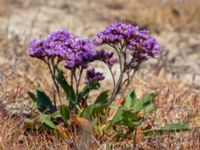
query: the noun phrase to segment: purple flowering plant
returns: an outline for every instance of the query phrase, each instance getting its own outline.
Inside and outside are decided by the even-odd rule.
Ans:
[[[71,115],[75,115],[84,118],[91,119],[96,126],[99,133],[103,134],[107,129],[116,125],[123,125],[128,126],[128,133],[135,130],[136,127],[142,124],[147,114],[155,109],[157,107],[152,103],[152,99],[157,95],[155,93],[151,93],[143,98],[142,99],[138,99],[134,91],[131,92],[126,96],[122,98],[126,101],[119,104],[116,99],[116,96],[121,92],[123,88],[128,86],[143,62],[156,57],[161,53],[161,48],[157,41],[151,36],[147,30],[140,30],[138,27],[131,24],[121,22],[117,22],[109,25],[102,31],[98,33],[94,39],[90,39],[79,37],[66,30],[62,30],[50,34],[46,39],[38,40],[34,40],[30,43],[29,50],[29,55],[42,61],[47,65],[54,85],[54,89],[53,98],[49,98],[40,88],[36,88],[36,93],[29,92],[28,94],[36,104],[38,109],[43,114],[42,123],[54,130],[59,121],[55,121],[55,116],[61,119],[67,127],[74,123],[71,122]],[[100,86],[100,82],[106,79],[103,73],[96,71],[96,69],[91,67],[91,63],[95,63],[104,63],[107,67],[111,75],[113,82],[113,88],[109,91],[105,91],[99,94],[93,104],[88,105],[88,98],[91,91],[98,90]],[[65,92],[68,105],[58,106],[57,102],[63,98],[60,95],[60,88]],[[114,73],[115,69],[113,66],[119,66],[119,75],[117,78]],[[65,70],[70,71],[70,75],[66,76],[65,74]],[[149,130],[146,134],[152,133]]]
[[[139,30],[139,28],[128,23],[116,22],[106,27],[106,29],[101,32],[98,32],[96,41],[97,45],[101,45],[105,44],[109,46],[114,49],[117,54],[120,68],[120,75],[117,81],[116,82],[114,77],[113,76],[114,89],[111,97],[111,101],[113,101],[120,90],[124,84],[129,84],[135,73],[138,70],[141,63],[147,60],[152,57],[156,57],[161,51],[161,49],[159,45],[155,39],[151,36],[149,34],[147,30]],[[125,74],[127,76],[125,80],[124,78]]]
[[[107,52],[104,50],[96,50],[96,46],[92,40],[81,38],[70,33],[66,30],[62,30],[51,34],[47,39],[41,40],[34,40],[30,43],[29,50],[30,57],[34,57],[39,59],[46,63],[49,69],[55,88],[54,98],[53,99],[54,103],[52,106],[56,111],[57,107],[57,102],[56,98],[61,99],[59,93],[59,85],[63,88],[67,95],[68,96],[70,109],[74,109],[81,99],[83,99],[86,95],[86,98],[91,90],[100,86],[99,81],[104,79],[104,75],[102,73],[98,72],[93,69],[89,69],[89,64],[95,61],[102,61],[110,67],[115,63],[112,52]],[[58,65],[62,62],[64,62],[64,68],[70,70],[71,74],[70,81],[70,85],[65,79],[63,75],[63,71],[58,68]],[[79,88],[81,80],[84,71],[86,71],[86,75],[85,82],[86,85],[82,92],[79,92]],[[33,94],[32,95],[33,98]]]

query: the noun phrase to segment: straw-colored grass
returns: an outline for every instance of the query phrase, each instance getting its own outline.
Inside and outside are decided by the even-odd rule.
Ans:
[[[151,128],[160,127],[168,123],[172,123],[181,122],[188,123],[192,127],[192,131],[186,132],[177,133],[173,133],[161,136],[159,135],[147,138],[141,138],[137,144],[138,147],[148,149],[177,149],[198,150],[200,147],[200,129],[198,117],[199,117],[200,99],[200,95],[184,84],[183,82],[176,79],[171,80],[167,80],[162,70],[159,74],[145,77],[144,75],[138,76],[135,78],[134,83],[130,89],[136,89],[137,94],[141,97],[146,94],[153,91],[159,93],[159,96],[155,100],[155,102],[158,106],[158,108],[151,116],[146,122],[146,124],[151,123]],[[36,149],[40,150],[47,149],[72,149],[73,142],[69,140],[61,140],[57,139],[54,135],[46,132],[42,132],[36,131],[25,134],[25,129],[23,125],[23,118],[17,118],[9,117],[2,111],[0,111],[0,149],[4,149],[6,150],[11,148],[12,150],[27,149]],[[131,139],[125,139],[122,141],[117,142],[113,142],[113,137],[114,133],[111,131],[104,136],[100,138],[96,137],[98,141],[101,145],[108,143],[112,143],[115,148],[122,146],[130,148],[133,142]],[[92,145],[86,145],[87,149],[96,149],[100,147],[92,140]],[[87,139],[89,136],[82,133],[78,139],[81,139],[75,142],[77,143],[82,142],[83,139]]]
[[[187,0],[183,1],[177,0],[142,0],[144,1],[138,0],[120,0],[114,1],[110,0],[110,4],[112,7],[112,3],[118,3],[119,6],[124,5],[124,9],[126,9],[125,13],[118,16],[122,20],[129,21],[139,25],[140,26],[147,27],[154,31],[170,30],[181,31],[185,31],[200,32],[199,27],[198,27],[200,23],[200,1],[196,0]]]

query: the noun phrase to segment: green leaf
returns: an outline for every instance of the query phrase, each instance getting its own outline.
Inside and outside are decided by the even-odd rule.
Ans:
[[[159,134],[163,134],[173,132],[188,131],[192,129],[186,124],[178,123],[174,124],[169,124],[159,129],[153,129],[144,131],[144,135],[146,136],[150,136]]]
[[[104,104],[97,103],[99,104],[94,104],[94,106],[92,112],[94,114],[103,112],[104,109],[108,107],[108,103]]]
[[[141,121],[135,121],[127,120],[123,120],[123,124],[129,127],[136,127],[140,125],[141,125]]]
[[[130,109],[134,104],[137,98],[136,95],[134,91],[132,91],[126,98],[126,102],[125,102],[124,106]]]
[[[122,116],[123,116],[123,120],[126,120],[137,121],[141,119],[141,117],[139,117],[134,113],[128,110],[124,110]]]
[[[54,119],[61,118],[60,110],[57,111],[51,114],[51,117]]]
[[[86,108],[85,109],[82,114],[82,115],[84,118],[88,118],[92,117],[95,113],[99,113],[103,112],[104,109],[108,107],[108,99],[107,101],[108,95],[108,91],[105,91],[101,93],[97,98],[95,102],[95,103],[90,105]]]
[[[100,85],[98,82],[95,82],[91,84],[85,86],[82,92],[79,93],[79,98],[81,98],[88,94],[91,90],[95,90],[99,89]]]
[[[151,103],[145,107],[144,112],[145,115],[155,110],[156,109],[156,105],[155,105],[152,103]]]
[[[65,123],[67,123],[69,121],[70,113],[69,107],[65,106],[61,106],[60,111],[61,116]]]
[[[149,103],[150,105],[151,100],[156,96],[158,95],[154,93],[151,93],[145,97],[141,100],[137,100],[134,104],[133,108],[134,110],[134,112],[140,112],[143,108],[144,110],[144,107],[148,105]]]
[[[135,127],[141,124],[141,120],[142,118],[137,116],[136,114],[128,110],[126,111],[124,111],[122,115],[123,116],[123,120],[122,120],[124,125],[128,126],[129,127]]]
[[[38,110],[42,112],[46,109],[45,108],[41,106],[38,102],[37,98],[34,93],[33,93],[29,91],[28,94],[29,96],[32,100],[35,106],[35,108],[36,106]]]
[[[53,112],[55,109],[50,99],[40,88],[36,88],[36,95],[31,92],[28,92],[28,94],[36,105],[39,111],[43,112],[45,111],[49,112]]]
[[[187,124],[177,123],[175,124],[169,124],[162,128],[162,130],[174,131],[185,130],[190,130],[190,128]]]
[[[104,104],[108,102],[108,91],[105,91],[101,93],[97,98],[95,102],[95,104],[99,103]]]
[[[37,103],[39,107],[40,110],[43,111],[47,111],[54,112],[55,109],[50,99],[40,88],[36,88],[36,95]]]
[[[33,93],[29,91],[28,92],[29,97],[33,100],[33,102],[37,103],[37,98],[34,93]]]
[[[119,108],[112,120],[112,124],[114,125],[114,124],[118,123],[123,120],[123,115],[124,107],[123,106]]]
[[[89,118],[94,114],[92,113],[94,106],[94,104],[93,104],[91,105],[90,105],[86,108],[84,110],[81,116],[85,118]]]
[[[56,126],[52,120],[51,116],[50,115],[42,114],[40,120],[41,118],[41,123],[44,124],[49,127],[53,129],[56,129]]]
[[[58,75],[57,73],[56,79],[65,92],[67,96],[67,98],[69,101],[69,103],[70,109],[75,108],[75,107],[77,103],[76,95],[72,86],[71,87],[65,79],[64,74],[63,76],[63,71],[58,68],[57,69]]]
[[[83,116],[85,118],[89,118],[93,116],[95,114],[103,112],[104,109],[108,107],[108,103],[104,104],[96,103],[98,104],[92,104],[90,105],[86,108],[85,109],[82,114],[81,116]]]

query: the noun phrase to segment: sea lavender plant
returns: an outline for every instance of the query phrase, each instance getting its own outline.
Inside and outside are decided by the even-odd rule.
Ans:
[[[124,98],[114,101],[117,95],[125,84],[128,86],[132,79],[135,73],[140,67],[141,63],[149,59],[149,58],[158,56],[161,51],[160,47],[156,40],[151,36],[149,34],[147,30],[141,30],[137,27],[127,23],[117,22],[108,26],[102,31],[98,33],[96,38],[91,40],[79,37],[66,30],[62,30],[50,34],[46,39],[38,40],[34,40],[30,43],[29,50],[30,56],[40,59],[48,66],[54,85],[54,90],[53,105],[51,99],[43,91],[36,87],[36,95],[30,92],[28,93],[32,99],[37,105],[39,111],[42,112],[40,118],[41,123],[47,127],[56,131],[57,135],[64,134],[62,128],[64,123],[64,127],[69,127],[72,133],[76,131],[76,125],[84,127],[88,131],[93,131],[93,127],[86,118],[91,118],[101,136],[106,130],[115,125],[124,125],[128,127],[128,130],[125,136],[135,131],[133,137],[137,137],[137,127],[141,125],[147,114],[154,110],[157,107],[152,103],[152,99],[156,96],[155,92],[150,94],[141,99],[138,99],[134,91]],[[90,67],[90,63],[96,61],[100,61],[107,65],[113,80],[114,85],[110,98],[107,90],[99,94],[93,104],[87,105],[88,94],[93,90],[97,90],[100,86],[100,81],[105,79],[105,76],[101,73]],[[144,135],[149,135],[155,132],[166,131],[173,131],[174,129],[183,130],[187,130],[191,129],[187,125],[181,124],[172,124],[160,129],[154,130],[148,130],[144,132]],[[59,90],[60,86],[63,89],[69,102],[69,106],[61,106],[58,110],[57,103],[57,98],[61,99]],[[114,64],[119,64],[120,70],[120,76],[116,79],[112,68]],[[67,81],[64,75],[64,70],[67,69],[72,73]],[[80,89],[81,80],[85,74],[84,88]],[[100,47],[103,45],[108,45],[109,49],[105,50]],[[26,120],[29,124],[35,122],[31,120]],[[112,103],[118,109],[112,109],[115,107],[110,107]],[[60,65],[64,65],[63,70],[60,69]],[[123,132],[119,131],[122,136]],[[74,126],[74,122],[77,124]]]
[[[113,91],[111,98],[111,102],[113,101],[120,90],[125,83],[129,84],[135,73],[138,70],[141,63],[147,60],[151,57],[156,57],[161,51],[161,49],[159,45],[155,39],[151,36],[150,36],[148,31],[146,30],[141,30],[136,26],[131,25],[131,24],[121,22],[117,22],[108,26],[102,31],[97,34],[96,43],[98,46],[103,45],[107,45],[114,49],[117,54],[120,68],[120,75],[117,81],[117,83],[115,78],[113,78],[113,82],[116,83],[116,84]],[[127,77],[125,80],[124,77],[125,73]],[[112,74],[112,70],[110,70]]]
[[[87,72],[86,77],[86,83],[89,84],[93,83],[95,81],[103,80],[104,78],[102,73],[96,73],[94,69],[88,71],[87,70],[89,64],[95,61],[101,61],[105,63],[108,67],[111,73],[113,79],[114,87],[110,99],[110,103],[113,101],[122,88],[125,83],[129,84],[134,74],[138,69],[141,63],[147,60],[151,57],[155,57],[161,52],[161,48],[155,39],[151,36],[149,34],[147,30],[139,30],[139,28],[128,23],[116,22],[106,27],[103,31],[99,32],[94,40],[84,39],[70,33],[66,30],[62,30],[57,32],[51,33],[47,39],[39,40],[33,40],[30,44],[29,48],[29,52],[30,56],[40,59],[46,63],[50,71],[53,82],[55,86],[54,98],[54,104],[56,108],[56,93],[58,98],[60,99],[59,92],[59,83],[56,79],[56,75],[58,74],[58,66],[60,62],[64,61],[64,67],[71,71],[70,87],[75,88],[75,95],[79,95],[79,87],[84,70]],[[120,67],[120,74],[118,79],[116,80],[113,72],[112,67],[117,61]],[[97,50],[100,46],[106,44],[115,50],[115,52],[107,51],[103,49]],[[77,96],[75,101],[79,101]],[[116,57],[115,59],[115,54],[116,52]]]

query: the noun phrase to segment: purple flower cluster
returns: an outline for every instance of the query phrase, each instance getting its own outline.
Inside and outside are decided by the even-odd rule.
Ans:
[[[160,46],[156,40],[151,36],[149,34],[147,30],[141,30],[136,34],[135,38],[130,39],[128,46],[128,48],[132,53],[133,58],[131,59],[136,62],[147,60],[151,57],[155,57],[159,55],[157,54],[160,54],[161,50]]]
[[[29,48],[29,55],[32,57],[41,58],[41,59],[45,57],[46,55],[46,53],[43,46],[44,41],[43,40],[41,41],[34,40],[30,43]]]
[[[139,28],[128,23],[116,22],[106,27],[106,29],[101,32],[97,34],[97,38],[96,42],[101,45],[102,44],[107,44],[111,46],[116,45],[121,45],[121,47],[125,47],[130,50],[132,57],[132,61],[134,62],[138,62],[146,60],[150,57],[154,57],[158,55],[161,51],[161,49],[159,45],[155,39],[151,36],[149,34],[147,30],[139,30]]]
[[[51,33],[49,37],[47,39],[41,40],[33,40],[30,44],[29,48],[29,52],[30,56],[38,58],[43,59],[46,57],[53,58],[57,56],[61,59],[62,59],[66,58],[66,54],[68,50],[70,50],[73,44],[73,39],[74,41],[75,36],[71,35],[67,30],[63,30],[53,33]]]
[[[89,63],[99,60],[111,67],[117,62],[117,59],[113,58],[114,54],[113,52],[107,52],[104,50],[95,50],[99,45],[106,44],[114,48],[118,53],[119,59],[120,61],[122,56],[125,59],[119,62],[124,62],[124,69],[132,69],[143,61],[147,60],[151,57],[155,57],[161,52],[161,48],[155,39],[151,36],[149,34],[147,30],[139,30],[139,28],[128,23],[116,22],[106,27],[103,31],[98,33],[96,40],[91,40],[78,37],[70,33],[66,30],[61,30],[57,32],[51,33],[48,38],[41,40],[33,40],[30,44],[29,48],[29,52],[30,56],[38,58],[44,60],[57,58],[61,61],[65,62],[64,66],[68,69],[74,69],[79,68],[86,69]],[[103,74],[95,71],[94,69],[87,71],[86,79],[86,83],[91,83],[95,81],[103,80],[104,78]]]
[[[112,52],[105,52],[105,50],[101,49],[103,50],[96,51],[96,59],[102,61],[110,67],[112,67],[117,61],[117,59],[115,58],[113,58],[114,53]]]
[[[30,56],[35,57],[41,59],[58,57],[60,61],[65,61],[65,67],[68,69],[79,68],[77,67],[87,68],[88,63],[92,62],[96,60],[100,60],[106,63],[110,66],[112,66],[115,62],[115,60],[111,57],[113,57],[113,53],[106,52],[103,50],[97,51],[95,50],[95,46],[96,46],[92,40],[84,39],[71,34],[66,30],[60,30],[62,31],[55,32],[50,34],[50,35],[47,39],[41,40],[33,40],[30,44],[29,48],[29,52]]]
[[[120,22],[115,22],[117,23],[110,24],[110,25],[106,27],[106,29],[101,32],[100,31],[97,35],[98,38],[97,43],[102,44],[117,44],[124,41],[127,41],[133,38],[138,31],[138,27],[133,26],[133,25]]]
[[[96,52],[93,45],[91,41],[87,39],[76,38],[74,41],[74,43],[73,47],[69,50],[68,49],[67,55],[67,59],[65,61],[65,67],[69,69],[78,68],[78,67],[87,68],[88,63],[95,61],[96,56]]]
[[[85,83],[87,84],[91,84],[95,82],[97,82],[104,79],[105,77],[104,78],[103,73],[97,72],[96,73],[95,69],[92,69],[88,70],[86,74],[86,78]]]

